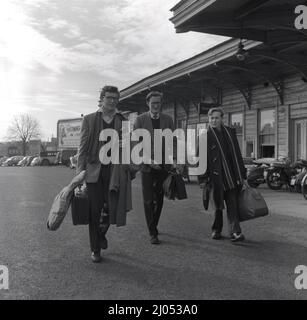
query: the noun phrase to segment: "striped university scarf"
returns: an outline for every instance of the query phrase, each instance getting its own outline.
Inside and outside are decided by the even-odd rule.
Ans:
[[[229,189],[233,189],[237,187],[238,185],[242,185],[244,181],[244,180],[241,173],[239,162],[237,158],[236,152],[233,140],[229,131],[229,129],[222,125],[222,130],[225,130],[226,134],[226,142],[229,145],[234,166],[233,170],[235,174],[237,181],[234,181],[231,174],[231,168],[229,168],[229,162],[226,157],[225,153],[222,147],[222,144],[218,136],[212,127],[212,131],[213,133],[217,142],[218,147],[221,155],[222,165],[223,169],[225,173],[226,180],[225,182]],[[224,185],[224,189],[226,189],[225,184]]]

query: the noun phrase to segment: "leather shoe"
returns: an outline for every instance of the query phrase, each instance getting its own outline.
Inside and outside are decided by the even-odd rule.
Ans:
[[[245,239],[244,235],[241,233],[233,233],[230,238],[231,241],[233,242],[244,241]]]
[[[221,233],[217,231],[213,231],[212,235],[212,239],[216,240],[220,240],[222,238]]]
[[[94,263],[99,263],[101,260],[100,252],[92,252],[91,257],[91,258]]]
[[[150,240],[151,244],[160,244],[160,241],[157,236],[152,236]]]
[[[108,242],[105,235],[103,233],[100,237],[100,245],[101,249],[107,249],[108,247]]]

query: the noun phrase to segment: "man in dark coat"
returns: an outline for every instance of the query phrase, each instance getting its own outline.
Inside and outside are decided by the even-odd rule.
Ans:
[[[99,158],[99,152],[104,142],[98,140],[101,130],[109,128],[114,129],[120,134],[122,127],[122,123],[125,119],[124,116],[117,112],[117,107],[119,99],[119,92],[116,86],[104,86],[101,92],[99,103],[99,109],[95,112],[85,116],[82,123],[80,143],[77,165],[77,174],[86,169],[85,179],[87,187],[90,206],[89,227],[90,244],[92,253],[91,257],[93,262],[100,262],[101,258],[100,251],[107,248],[108,244],[105,235],[110,225],[108,213],[109,209],[109,199],[108,194],[111,175],[111,164],[102,164]]]
[[[230,237],[231,241],[235,242],[244,240],[239,221],[239,212],[238,199],[239,193],[246,179],[246,171],[236,135],[235,129],[224,125],[222,120],[224,111],[220,108],[213,108],[208,111],[209,121],[209,125],[207,133],[207,169],[205,173],[197,178],[204,193],[204,204],[206,209],[208,209],[209,199],[215,208],[215,218],[212,227],[212,238],[217,240],[221,238],[221,234],[223,226],[223,216],[224,202],[226,203]]]

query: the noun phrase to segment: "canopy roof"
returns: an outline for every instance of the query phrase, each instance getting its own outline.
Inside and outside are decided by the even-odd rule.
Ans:
[[[244,48],[248,53],[244,61],[239,61],[236,56],[238,48],[239,39],[231,39],[219,45],[189,59],[183,61],[148,77],[128,87],[121,91],[120,108],[124,110],[139,111],[146,111],[145,97],[149,90],[158,90],[163,92],[167,101],[179,101],[184,102],[193,101],[197,104],[209,97],[212,100],[218,103],[218,97],[222,88],[226,86],[230,86],[241,93],[249,107],[251,102],[251,87],[256,84],[262,83],[266,86],[273,86],[279,99],[281,104],[283,103],[283,80],[287,75],[297,73],[301,75],[302,81],[307,82],[307,61],[306,57],[307,49],[307,43],[299,46],[294,45],[290,46],[282,42],[269,45],[264,44],[260,42],[248,40],[243,41]]]
[[[242,38],[261,41],[267,43],[273,43],[277,41],[294,41],[298,42],[302,41],[306,41],[307,30],[297,30],[294,23],[297,16],[294,9],[299,5],[303,5],[307,1],[297,0],[201,0],[183,0],[170,10],[174,13],[171,19],[178,33],[185,32],[194,31],[226,36],[237,38]]]

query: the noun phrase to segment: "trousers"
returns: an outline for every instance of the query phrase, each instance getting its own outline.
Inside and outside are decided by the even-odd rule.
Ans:
[[[89,200],[90,209],[89,218],[89,235],[91,251],[96,252],[100,251],[100,240],[102,236],[106,234],[108,230],[110,225],[109,220],[109,214],[108,210],[109,206],[109,196],[108,198],[110,180],[111,170],[110,165],[101,165],[101,167],[98,181],[95,183],[87,183],[88,196]]]
[[[230,235],[234,233],[241,233],[241,229],[239,221],[239,208],[238,204],[239,190],[237,189],[233,189],[228,191],[224,192],[224,198],[226,205],[228,224],[229,231]],[[215,215],[214,222],[212,226],[212,231],[222,232],[223,224],[223,211],[221,210],[215,210]]]
[[[166,170],[162,169],[161,170],[151,169],[151,172],[142,172],[142,187],[144,208],[146,221],[150,236],[158,236],[158,230],[157,228],[161,214],[163,203],[164,194],[163,189],[163,183],[166,178],[168,174]]]

